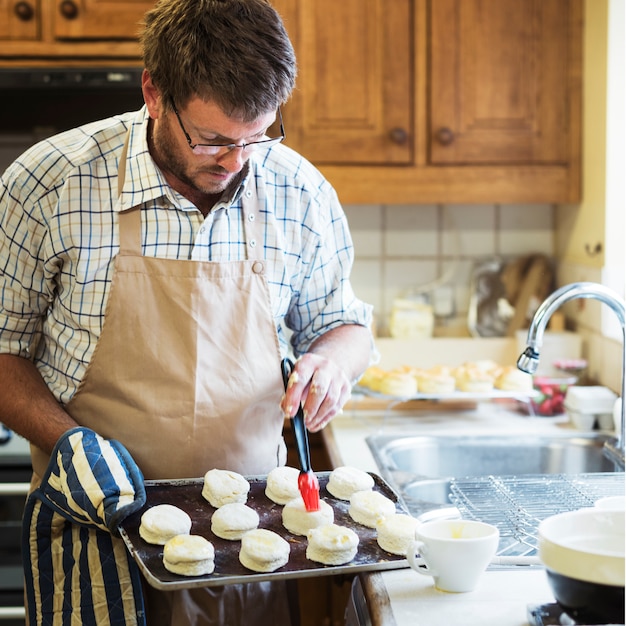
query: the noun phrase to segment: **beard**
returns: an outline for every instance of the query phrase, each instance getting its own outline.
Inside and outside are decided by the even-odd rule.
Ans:
[[[211,196],[220,195],[227,189],[235,185],[240,178],[240,173],[231,173],[214,161],[214,157],[209,156],[203,157],[196,156],[189,148],[185,148],[189,154],[190,159],[186,159],[181,153],[179,145],[172,135],[172,130],[169,119],[165,123],[161,117],[161,123],[152,126],[152,132],[151,153],[156,163],[165,175],[172,187],[184,195],[188,193]],[[211,176],[216,175],[222,177],[219,181]],[[197,165],[193,163],[189,164],[193,161],[198,161]]]

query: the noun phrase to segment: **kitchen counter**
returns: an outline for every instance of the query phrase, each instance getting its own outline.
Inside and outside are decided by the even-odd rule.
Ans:
[[[468,593],[449,593],[437,590],[430,578],[421,576],[410,569],[404,569],[366,576],[380,576],[380,594],[367,597],[367,601],[389,607],[385,612],[381,611],[377,621],[372,619],[373,626],[471,626],[526,626],[528,622],[526,616],[526,605],[554,602],[554,598],[549,588],[544,570],[538,569],[519,571],[508,570],[502,572],[486,571],[475,590]]]
[[[422,577],[408,568],[361,575],[361,581],[370,611],[373,626],[524,626],[528,624],[526,613],[528,604],[541,604],[554,601],[544,570],[539,568],[490,570],[484,574],[477,589],[469,593],[454,594],[438,591],[429,577]],[[542,418],[529,416],[515,402],[493,402],[479,403],[473,408],[458,410],[443,410],[443,405],[426,409],[394,410],[364,410],[356,398],[342,416],[337,416],[325,430],[323,436],[332,465],[349,465],[380,474],[366,441],[367,436],[384,432],[416,432],[420,434],[510,434],[512,438],[519,434],[547,434],[572,429],[566,417]]]

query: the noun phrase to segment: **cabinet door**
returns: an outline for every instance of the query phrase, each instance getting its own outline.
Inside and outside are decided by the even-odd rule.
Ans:
[[[0,0],[0,40],[34,40],[39,37],[41,21],[40,8],[39,0]]]
[[[433,164],[551,164],[568,163],[571,120],[567,100],[570,75],[568,47],[570,34],[568,17],[571,13],[570,0],[432,0],[430,4],[431,57],[430,128],[430,159]]]
[[[317,164],[402,164],[411,162],[413,139],[411,108],[412,80],[412,25],[411,0],[276,0],[273,4],[281,14],[296,49],[299,69],[297,87],[291,102],[285,108],[286,142]]]
[[[53,0],[56,4],[54,18],[54,35],[56,39],[96,39],[119,40],[135,40],[140,31],[141,25],[145,12],[154,6],[154,2],[142,0]]]

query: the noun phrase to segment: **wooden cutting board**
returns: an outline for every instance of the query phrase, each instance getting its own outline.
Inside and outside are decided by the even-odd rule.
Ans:
[[[514,313],[509,322],[507,333],[507,337],[514,337],[516,332],[520,329],[527,327],[527,323],[529,308],[533,299],[541,303],[548,294],[552,283],[553,273],[549,259],[542,255],[538,255],[533,258],[530,264],[529,268],[523,277],[521,286],[514,304]]]

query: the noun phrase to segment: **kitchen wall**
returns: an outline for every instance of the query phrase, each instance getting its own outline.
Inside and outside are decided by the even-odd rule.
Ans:
[[[585,18],[583,104],[583,200],[578,206],[559,206],[555,208],[555,254],[558,261],[558,284],[585,281],[596,282],[608,286],[623,297],[626,290],[625,206],[626,200],[626,187],[624,183],[626,133],[624,119],[626,80],[626,54],[624,44],[626,33],[625,7],[623,0],[585,0]],[[619,325],[617,316],[608,307],[593,300],[576,300],[564,306],[570,324],[583,336],[590,376],[620,393],[624,352],[624,329]],[[598,231],[602,246],[600,255],[593,252]]]
[[[389,318],[394,300],[408,291],[415,292],[434,283],[440,286],[429,293],[436,310],[451,311],[449,315],[436,316],[434,336],[468,336],[468,314],[472,268],[488,259],[509,259],[513,257],[540,252],[554,258],[557,286],[579,281],[603,283],[602,269],[560,260],[556,252],[556,207],[549,205],[495,205],[344,205],[355,247],[355,261],[352,276],[353,287],[359,297],[373,305],[376,318],[376,330],[380,336],[389,336]],[[611,326],[617,326],[615,314],[595,300],[575,300],[565,306],[568,327],[574,329],[583,336],[583,355],[589,362],[589,378],[621,394],[623,336],[603,333],[602,320],[608,316]],[[439,306],[433,295],[441,297]]]
[[[624,354],[624,336],[616,315],[606,306],[595,300],[575,300],[566,304],[563,308],[566,313],[570,327],[583,337],[583,353],[588,362],[588,374],[590,378],[610,388],[621,396],[622,389],[622,373]],[[606,284],[600,269],[570,263],[561,261],[558,265],[558,285],[584,281]]]
[[[554,211],[551,205],[422,205],[414,206],[392,205],[349,205],[345,207],[355,246],[355,263],[352,277],[355,290],[358,296],[374,305],[378,333],[388,335],[388,323],[394,299],[409,290],[415,291],[434,282],[440,286],[428,291],[437,314],[435,335],[467,335],[467,315],[469,306],[471,274],[476,264],[495,258],[504,259],[539,252],[552,256],[554,251]]]

